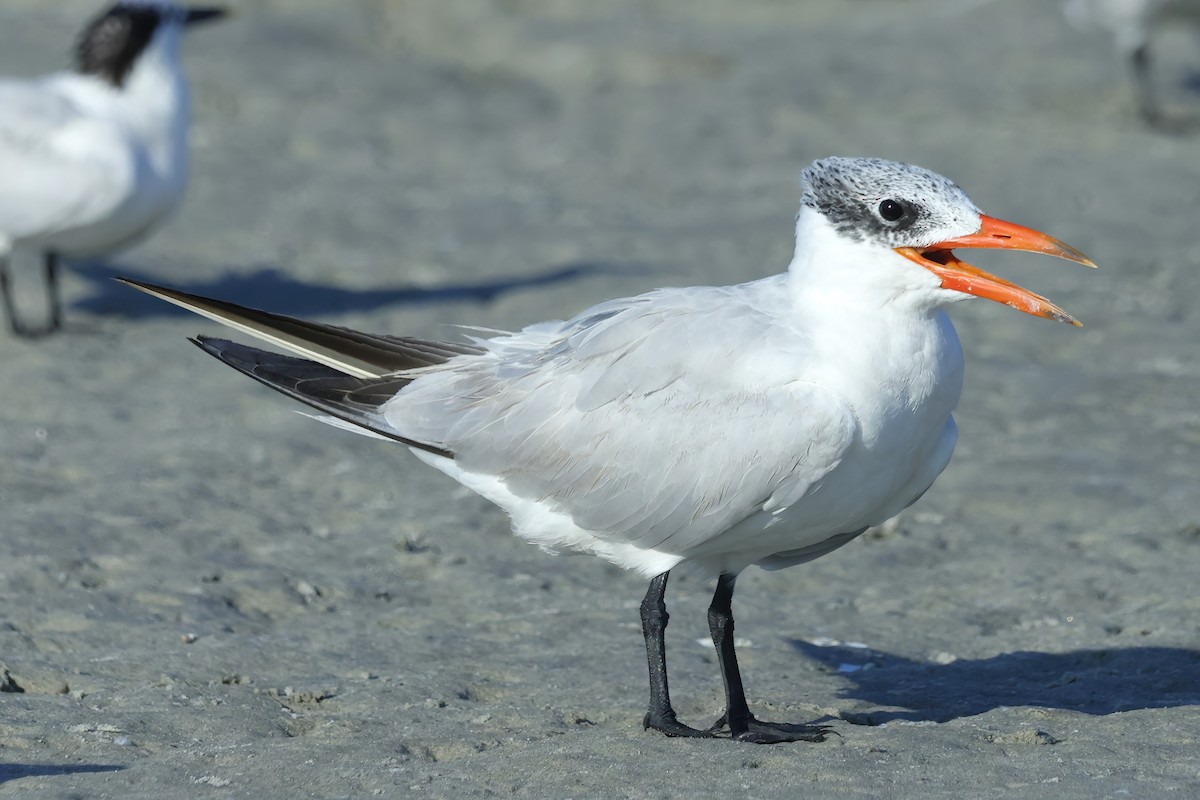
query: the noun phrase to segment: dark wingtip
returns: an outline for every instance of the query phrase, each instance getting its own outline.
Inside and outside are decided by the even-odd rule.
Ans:
[[[200,334],[194,337],[188,337],[188,340],[208,354],[229,365],[240,369],[238,359],[229,351],[245,347],[233,341]]]
[[[188,7],[185,11],[185,25],[192,25],[220,20],[227,18],[233,15],[233,9],[221,6],[209,6],[205,7]]]
[[[135,279],[123,276],[113,276],[112,280],[151,295],[156,296],[169,291],[163,287]]]

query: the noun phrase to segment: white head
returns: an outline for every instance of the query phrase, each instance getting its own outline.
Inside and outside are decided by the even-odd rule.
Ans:
[[[801,209],[797,224],[797,263],[802,261],[803,248],[813,246],[805,237],[831,236],[842,249],[872,253],[880,266],[870,279],[878,280],[883,273],[902,290],[947,290],[994,299],[1031,314],[1078,324],[1074,319],[1045,299],[955,258],[952,247],[999,248],[1035,251],[1095,266],[1084,255],[1045,234],[984,215],[958,186],[942,176],[920,167],[881,159],[833,157],[815,161],[803,171]],[[914,263],[926,269],[937,281],[909,271]],[[841,275],[851,275],[856,267],[850,264]],[[908,260],[888,258],[889,250]]]
[[[186,26],[223,17],[228,12],[218,7],[181,7],[165,0],[121,0],[93,19],[83,30],[76,48],[76,68],[81,74],[95,75],[115,87],[122,88],[140,57],[159,47],[165,48],[167,57],[176,61],[179,37]]]

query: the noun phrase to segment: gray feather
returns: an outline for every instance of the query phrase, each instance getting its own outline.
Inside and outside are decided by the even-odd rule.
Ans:
[[[339,371],[362,378],[377,377],[401,371],[441,364],[458,355],[482,353],[482,349],[472,344],[437,342],[415,338],[368,334],[341,327],[318,323],[240,306],[126,278],[116,278],[120,282]]]
[[[453,454],[445,449],[407,438],[396,432],[379,412],[379,407],[411,382],[410,378],[395,376],[376,378],[359,378],[347,375],[330,367],[304,359],[281,355],[226,340],[200,336],[191,340],[206,352],[246,375],[284,394],[332,416],[386,437],[441,456],[452,458]]]

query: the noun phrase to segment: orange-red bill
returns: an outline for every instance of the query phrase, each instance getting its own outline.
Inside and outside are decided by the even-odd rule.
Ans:
[[[981,229],[976,233],[940,242],[926,248],[896,248],[898,252],[941,278],[943,287],[1003,303],[1026,313],[1079,326],[1080,322],[1047,299],[958,259],[951,250],[956,247],[975,248],[1008,249],[1041,253],[1073,261],[1091,267],[1097,266],[1079,251],[1054,238],[1035,230],[983,214]]]

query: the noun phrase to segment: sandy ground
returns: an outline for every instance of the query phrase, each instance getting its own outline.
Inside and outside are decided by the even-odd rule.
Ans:
[[[1145,131],[1103,37],[1071,30],[1046,0],[1001,0],[963,14],[948,0],[693,1],[683,0],[245,0],[236,21],[195,34],[188,51],[196,98],[194,185],[180,215],[151,240],[106,264],[78,265],[68,278],[69,330],[46,340],[0,343],[0,797],[144,798],[453,797],[1200,797],[1200,633],[1198,468],[1200,139]],[[748,280],[786,267],[801,167],[827,154],[867,154],[917,162],[955,178],[987,212],[1045,229],[1093,255],[1101,271],[1015,254],[977,262],[1051,296],[1088,325],[1075,330],[980,301],[953,309],[970,360],[955,461],[930,493],[893,525],[803,568],[743,576],[736,607],[750,697],[765,717],[829,720],[839,735],[824,743],[776,746],[673,740],[641,731],[646,672],[636,610],[645,581],[592,559],[553,559],[508,535],[505,516],[393,446],[327,429],[292,413],[293,405],[203,356],[184,337],[216,328],[110,283],[119,272],[211,295],[380,332],[446,335],[445,322],[510,328],[657,286]],[[672,685],[682,717],[701,722],[720,710],[719,678],[703,620],[711,586],[684,575],[669,591]],[[0,11],[0,69],[11,74],[55,69],[92,3],[9,0]],[[1185,35],[1165,36],[1163,89],[1178,114],[1200,113],[1197,96],[1182,88],[1200,53]]]

